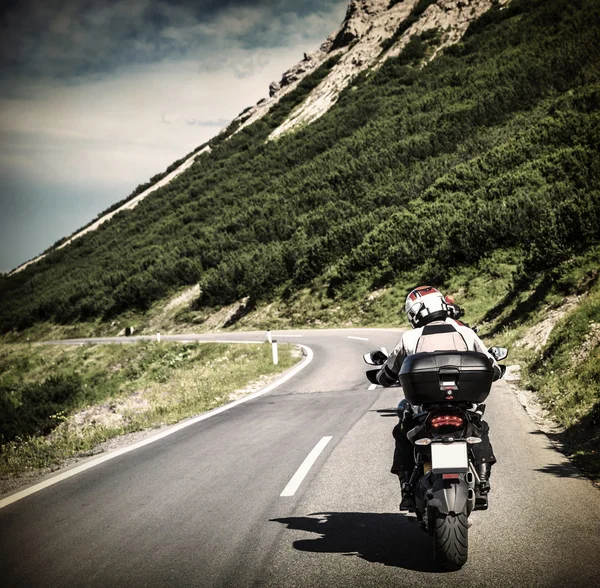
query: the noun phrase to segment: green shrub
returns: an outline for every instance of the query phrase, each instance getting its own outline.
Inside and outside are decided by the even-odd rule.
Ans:
[[[79,404],[84,397],[81,377],[75,374],[67,376],[51,376],[41,383],[28,384],[14,388],[0,386],[0,445],[17,438],[35,435],[46,435],[61,422],[61,417],[68,411]]]

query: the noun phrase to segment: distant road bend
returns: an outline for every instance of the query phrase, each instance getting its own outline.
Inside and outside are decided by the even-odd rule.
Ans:
[[[288,331],[273,333],[276,339],[309,346],[315,357],[304,369],[271,391],[108,461],[0,508],[0,575],[3,587],[41,586],[98,587],[164,586],[231,587],[260,586],[278,587],[403,586],[521,587],[596,586],[600,559],[600,493],[574,469],[530,420],[505,382],[496,383],[487,403],[486,415],[498,461],[493,473],[490,509],[471,515],[469,562],[460,572],[441,574],[433,570],[428,537],[420,530],[413,517],[398,513],[398,482],[388,471],[394,446],[391,435],[400,388],[368,390],[362,354],[380,346],[393,347],[402,331],[376,329]],[[265,341],[265,333],[164,336],[164,340]]]

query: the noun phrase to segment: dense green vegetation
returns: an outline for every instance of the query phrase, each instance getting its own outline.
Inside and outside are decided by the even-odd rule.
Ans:
[[[127,345],[46,346],[20,345],[0,346],[0,481],[8,474],[18,474],[30,469],[58,465],[66,458],[92,449],[99,443],[121,434],[172,423],[223,404],[233,399],[231,395],[266,376],[279,373],[294,364],[302,354],[289,345],[280,345],[278,366],[273,365],[270,345],[232,345],[212,343],[189,344],[169,343],[141,343]]]
[[[131,308],[144,309],[176,287],[201,281],[203,293],[200,305],[221,305],[249,295],[261,301],[315,283],[327,286],[330,296],[343,295],[361,281],[376,287],[394,282],[402,273],[418,271],[420,279],[441,282],[456,265],[474,263],[499,247],[517,247],[525,253],[524,272],[541,271],[598,241],[600,234],[598,184],[600,7],[595,1],[514,1],[506,9],[494,8],[470,30],[464,40],[422,70],[402,58],[389,60],[376,74],[360,77],[326,116],[298,132],[269,143],[264,140],[333,64],[326,64],[264,118],[227,140],[215,140],[211,154],[202,156],[191,169],[137,207],[17,275],[1,280],[0,328],[5,331],[45,320],[67,322],[99,316],[107,318]]]

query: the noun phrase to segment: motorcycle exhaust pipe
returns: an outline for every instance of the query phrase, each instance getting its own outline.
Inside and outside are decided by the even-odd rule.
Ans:
[[[474,477],[472,473],[472,472],[469,471],[466,476],[466,479],[469,486],[473,486],[474,484]]]
[[[468,489],[467,494],[468,513],[470,514],[475,508],[476,504],[476,500],[475,493],[474,489],[472,487]]]

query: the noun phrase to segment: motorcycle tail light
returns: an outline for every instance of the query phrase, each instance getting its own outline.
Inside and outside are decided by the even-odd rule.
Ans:
[[[448,426],[455,427],[459,428],[463,426],[464,422],[463,418],[459,416],[455,415],[444,415],[434,417],[431,421],[431,426],[435,428],[443,427]]]

